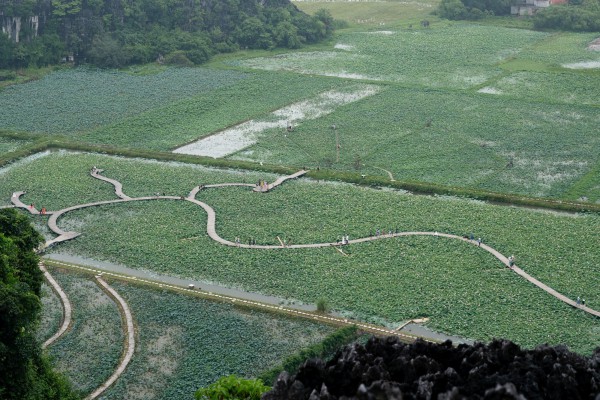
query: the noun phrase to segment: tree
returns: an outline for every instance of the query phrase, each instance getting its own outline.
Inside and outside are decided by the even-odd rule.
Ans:
[[[466,8],[463,3],[459,0],[442,0],[438,9],[440,17],[452,20],[458,20],[465,19],[468,13]]]
[[[68,400],[78,398],[72,393],[67,381],[61,376],[53,371],[35,338],[35,330],[37,326],[41,304],[39,297],[41,290],[42,274],[38,267],[39,258],[34,252],[42,239],[29,223],[28,219],[14,210],[0,210],[0,397],[4,400],[32,400],[37,399]]]

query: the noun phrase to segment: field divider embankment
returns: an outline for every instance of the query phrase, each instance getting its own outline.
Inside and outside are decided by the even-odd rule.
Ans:
[[[53,336],[48,339],[42,344],[42,348],[46,348],[61,337],[68,329],[71,323],[72,317],[72,307],[70,302],[66,294],[57,282],[47,270],[42,262],[40,262],[39,265],[40,270],[43,272],[44,276],[49,283],[52,288],[58,295],[61,301],[63,309],[62,323],[59,329]]]
[[[132,314],[125,300],[111,287],[104,281],[100,275],[96,275],[95,277],[98,284],[118,305],[122,316],[122,320],[124,323],[124,329],[126,334],[124,354],[118,367],[108,379],[99,387],[96,390],[86,397],[86,400],[92,400],[98,397],[112,385],[122,374],[132,359],[135,349],[135,334]]]
[[[410,191],[415,194],[428,195],[445,195],[471,198],[492,203],[498,205],[545,209],[572,212],[600,212],[600,205],[589,202],[581,202],[549,198],[543,198],[465,188],[465,187],[446,186],[434,183],[398,180],[392,181],[386,177],[380,176],[363,176],[359,173],[334,171],[334,170],[319,169],[309,171],[308,177],[315,180],[342,182],[364,186],[383,187]],[[11,154],[0,166],[39,152],[57,150],[75,151],[142,159],[151,159],[168,162],[172,161],[218,168],[241,169],[279,174],[292,172],[293,167],[273,164],[260,164],[255,162],[225,159],[201,156],[193,156],[162,151],[151,150],[125,149],[102,145],[97,145],[71,141],[65,138],[54,138],[50,140],[46,140],[24,153],[18,151]]]
[[[108,277],[134,283],[147,285],[161,289],[169,289],[187,295],[192,295],[214,301],[225,302],[240,306],[296,317],[307,319],[336,326],[354,326],[366,332],[379,336],[395,336],[407,343],[411,343],[420,338],[421,339],[432,343],[436,343],[439,341],[410,334],[402,333],[386,327],[365,323],[346,318],[311,312],[292,308],[281,305],[275,305],[257,301],[248,296],[248,298],[236,297],[210,292],[199,290],[191,290],[183,286],[179,286],[161,281],[147,279],[143,279],[132,276],[102,270],[59,261],[51,260],[48,264],[92,274],[101,274]]]

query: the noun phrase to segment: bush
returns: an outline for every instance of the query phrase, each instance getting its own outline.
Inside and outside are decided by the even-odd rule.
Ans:
[[[262,394],[272,389],[265,385],[261,379],[246,379],[238,377],[235,375],[221,377],[221,378],[207,387],[199,389],[194,395],[197,400],[260,400]]]
[[[179,50],[171,53],[166,56],[164,60],[165,64],[177,66],[182,67],[189,67],[194,66],[194,63],[186,56],[186,52]]]

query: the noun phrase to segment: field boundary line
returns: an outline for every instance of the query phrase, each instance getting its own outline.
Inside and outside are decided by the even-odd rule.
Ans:
[[[40,262],[39,265],[40,270],[42,271],[46,279],[50,284],[53,290],[58,294],[62,304],[63,308],[62,324],[58,331],[54,335],[48,339],[42,344],[42,348],[46,348],[62,336],[68,329],[71,323],[72,317],[72,307],[70,302],[66,294],[57,282],[47,270],[42,262]]]
[[[169,289],[187,295],[192,295],[214,301],[224,302],[232,304],[271,312],[284,315],[297,317],[337,326],[355,326],[360,329],[379,336],[395,336],[409,344],[420,338],[425,341],[433,343],[439,343],[436,340],[425,338],[412,334],[401,333],[385,327],[356,321],[351,319],[304,311],[291,308],[280,305],[278,306],[254,300],[236,297],[203,291],[194,291],[182,286],[147,279],[143,279],[127,275],[104,271],[96,268],[92,268],[53,260],[48,262],[49,264],[64,268],[77,270],[96,275],[101,274],[108,277],[128,282],[140,284],[144,284],[161,289]]]
[[[116,370],[113,373],[105,382],[92,393],[86,397],[86,400],[92,400],[98,397],[105,391],[122,375],[132,358],[135,350],[135,334],[132,314],[125,300],[111,287],[102,279],[101,275],[96,275],[95,277],[98,284],[110,297],[118,303],[122,318],[122,322],[125,322],[125,354]]]

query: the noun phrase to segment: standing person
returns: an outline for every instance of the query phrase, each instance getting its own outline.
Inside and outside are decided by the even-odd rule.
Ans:
[[[581,302],[584,307],[586,303],[585,299],[581,299],[583,300]]]
[[[579,305],[581,304],[581,300],[579,296],[578,296],[576,300],[576,304]]]
[[[474,235],[471,231],[470,238],[470,240],[473,241],[474,239]]]
[[[479,248],[482,242],[482,239],[480,238],[478,238],[477,242]]]

